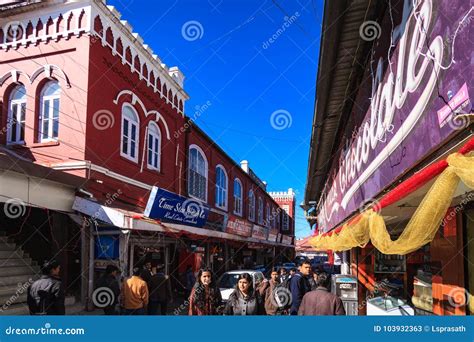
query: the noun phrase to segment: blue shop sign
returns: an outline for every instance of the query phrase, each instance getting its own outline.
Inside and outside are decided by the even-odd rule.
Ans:
[[[201,228],[206,224],[209,212],[209,206],[198,200],[184,197],[157,187],[153,187],[147,205],[144,215],[149,218],[159,220],[163,222],[167,222],[183,224]]]

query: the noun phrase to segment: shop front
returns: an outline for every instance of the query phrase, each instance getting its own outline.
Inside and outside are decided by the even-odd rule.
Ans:
[[[343,259],[350,259],[350,273],[359,280],[358,292],[359,314],[376,315],[463,315],[469,313],[470,293],[474,292],[469,264],[469,213],[474,197],[474,149],[471,80],[465,71],[471,64],[472,50],[467,44],[468,31],[456,30],[456,46],[453,42],[453,22],[461,26],[472,10],[465,2],[445,3],[426,0],[414,3],[408,1],[388,4],[386,8],[373,9],[372,19],[379,23],[383,32],[392,31],[391,40],[382,37],[364,45],[366,58],[363,50],[357,67],[348,67],[346,76],[354,71],[360,73],[360,79],[346,85],[354,92],[352,104],[330,119],[325,118],[330,101],[346,101],[335,96],[326,101],[317,100],[312,145],[305,201],[305,209],[312,221],[317,216],[317,233],[308,241],[315,249],[339,252],[351,251],[348,257],[342,254]],[[334,62],[323,57],[320,62],[318,88],[331,91],[331,85],[324,83],[324,71]],[[323,39],[322,49],[336,49],[327,38],[347,32],[343,27],[329,28]],[[331,119],[340,122],[335,127]],[[333,157],[327,154],[337,150]],[[328,16],[335,14],[328,9]]]

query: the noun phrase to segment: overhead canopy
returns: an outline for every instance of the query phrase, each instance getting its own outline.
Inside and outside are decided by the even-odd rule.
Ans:
[[[262,244],[274,246],[293,247],[293,245],[268,241],[245,237],[218,231],[178,224],[168,223],[164,223],[146,218],[141,213],[110,207],[104,206],[96,202],[77,196],[74,202],[73,209],[98,221],[126,230],[133,230],[159,232],[175,236],[182,235],[187,235],[193,237],[224,239],[256,244]]]
[[[9,202],[14,201],[19,202],[15,205],[22,205],[35,206],[55,210],[71,212],[76,190],[82,187],[85,183],[86,179],[59,171],[33,163],[5,153],[0,152],[0,202]]]
[[[302,206],[306,211],[318,201],[324,186],[341,133],[341,118],[348,114],[352,106],[360,80],[363,71],[364,61],[371,44],[360,37],[359,28],[363,22],[371,19],[387,5],[382,1],[359,0],[355,1],[332,1],[326,0],[324,8],[324,19],[322,27],[320,53],[316,89],[317,95],[314,112],[305,196]]]

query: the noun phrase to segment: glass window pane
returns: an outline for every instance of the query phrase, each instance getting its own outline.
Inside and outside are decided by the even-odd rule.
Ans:
[[[49,100],[45,100],[44,102],[43,111],[43,119],[49,119],[50,115],[50,102]]]
[[[24,122],[25,121],[26,113],[26,103],[21,103],[21,110],[20,121]]]
[[[48,138],[48,134],[49,120],[43,118],[42,133],[42,137],[43,139],[47,139]]]
[[[123,139],[122,147],[122,151],[124,154],[128,154],[128,139],[129,138],[125,137]]]
[[[59,137],[58,136],[59,126],[59,121],[60,120],[57,119],[53,120],[53,133],[52,137],[55,138]]]
[[[128,120],[124,119],[123,122],[123,131],[122,133],[124,137],[128,137]]]
[[[131,126],[131,130],[130,137],[132,141],[136,141],[136,128],[137,128],[135,124],[132,123]]]
[[[131,140],[130,143],[130,156],[133,158],[135,158],[135,152],[136,154],[135,147],[136,149],[136,144],[134,140]]]
[[[58,119],[59,117],[59,99],[54,99],[53,102],[53,118]]]

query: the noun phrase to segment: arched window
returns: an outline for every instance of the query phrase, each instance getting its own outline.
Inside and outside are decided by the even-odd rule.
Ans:
[[[228,179],[227,174],[223,166],[219,164],[216,168],[216,186],[215,191],[216,199],[215,201],[216,207],[226,210],[227,208],[227,199]]]
[[[155,170],[160,171],[161,165],[161,134],[159,128],[155,122],[150,122],[148,129],[148,160],[147,165],[148,163],[148,168]]]
[[[250,221],[255,221],[255,196],[253,190],[250,190],[249,193],[248,198],[249,196],[249,212],[248,217]]]
[[[41,142],[57,140],[59,133],[59,119],[60,97],[61,90],[58,81],[49,81],[44,86],[41,92],[40,99],[40,111],[41,113],[39,119],[39,139]]]
[[[258,224],[263,224],[264,218],[263,220],[264,209],[263,200],[260,196],[258,199]]]
[[[139,134],[139,120],[138,115],[135,110],[131,106],[126,104],[122,108],[122,116],[121,151],[121,156],[122,156],[135,162],[138,162],[138,156]]]
[[[241,182],[237,177],[234,181],[234,214],[241,216],[242,216],[243,212],[243,193],[242,184]]]
[[[191,145],[189,149],[189,155],[188,178],[188,194],[205,202],[207,202],[207,191],[208,169],[208,164],[205,156],[203,151],[196,145]]]
[[[8,110],[7,135],[7,142],[10,144],[24,143],[25,127],[26,105],[26,88],[20,84],[15,87],[11,93],[9,100]]]

